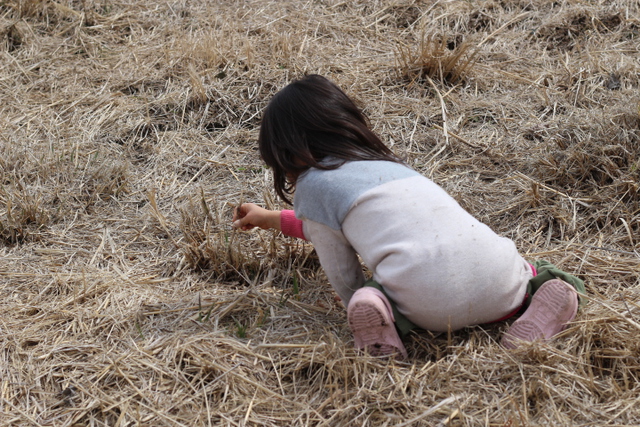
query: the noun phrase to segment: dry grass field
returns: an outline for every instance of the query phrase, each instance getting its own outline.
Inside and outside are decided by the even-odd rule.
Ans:
[[[637,1],[621,0],[1,0],[0,9],[0,426],[559,426],[640,425],[640,7]],[[409,360],[400,363],[355,355],[345,317],[309,244],[268,231],[236,232],[230,227],[232,207],[246,201],[282,208],[272,190],[270,171],[263,166],[255,146],[262,111],[272,94],[304,73],[319,73],[335,81],[365,109],[377,133],[415,168],[442,186],[475,216],[515,242],[527,259],[545,258],[586,280],[590,301],[559,340],[506,352],[497,342],[508,324],[500,323],[446,334],[414,333],[407,342]]]

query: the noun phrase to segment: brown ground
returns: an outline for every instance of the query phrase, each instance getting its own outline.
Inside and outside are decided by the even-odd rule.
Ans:
[[[289,1],[7,0],[0,2],[0,420],[2,426],[215,426],[219,425],[292,426],[411,426],[640,425],[640,99],[640,7],[636,1],[460,0]],[[512,238],[528,259],[545,258],[586,280],[591,301],[560,340],[507,353],[496,343],[506,324],[471,328],[450,334],[416,334],[407,341],[410,359],[402,364],[354,355],[343,309],[335,300],[310,245],[269,232],[234,233],[229,226],[232,207],[245,200],[278,206],[255,146],[261,111],[275,91],[305,72],[327,75],[361,103],[381,137],[416,168],[444,187],[470,212],[501,234]]]

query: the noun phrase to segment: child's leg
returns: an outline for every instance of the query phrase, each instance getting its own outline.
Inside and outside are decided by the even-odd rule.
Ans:
[[[502,340],[503,345],[508,348],[516,348],[518,341],[534,341],[539,339],[548,340],[565,328],[567,323],[571,321],[575,316],[578,306],[584,303],[585,299],[579,297],[586,294],[584,282],[580,279],[559,269],[555,265],[543,260],[534,261],[532,266],[536,275],[529,282],[527,286],[527,297],[523,305],[524,313],[508,330]]]
[[[545,282],[537,289],[523,315],[513,323],[504,335],[501,342],[504,347],[512,349],[517,347],[520,342],[530,342],[538,340],[548,340],[566,328],[566,325],[574,319],[578,308],[578,299],[574,287],[560,279],[553,279]]]
[[[389,356],[393,354],[400,358],[407,358],[407,353],[396,328],[398,319],[401,321],[406,334],[411,328],[407,329],[411,323],[398,312],[383,292],[378,283],[369,280],[366,285],[355,292],[350,301],[347,310],[349,325],[354,337],[355,345],[358,350],[363,350],[374,356]],[[396,318],[394,313],[398,313],[400,317]]]
[[[371,279],[364,283],[363,287],[371,287],[376,289],[382,293],[387,299],[389,304],[391,307],[394,319],[395,319],[395,326],[401,338],[405,338],[409,333],[412,330],[418,327],[414,324],[401,313],[398,310],[395,303],[389,298],[383,288],[379,283],[372,279]]]
[[[572,275],[561,270],[549,262],[542,260],[537,260],[532,263],[536,271],[536,275],[528,282],[527,293],[529,296],[525,302],[525,307],[529,305],[533,296],[543,284],[552,279],[560,279],[574,287],[578,295],[580,301],[580,305],[584,304],[586,300],[584,298],[580,298],[580,295],[586,295],[586,292],[584,282],[580,279]]]

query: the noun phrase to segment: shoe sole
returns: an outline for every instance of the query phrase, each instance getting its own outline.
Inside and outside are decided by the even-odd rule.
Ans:
[[[510,349],[515,349],[523,342],[532,342],[538,340],[547,341],[566,328],[568,322],[572,321],[577,313],[578,301],[576,293],[570,285],[558,279],[547,281],[534,295],[530,305],[523,315],[517,320],[513,324],[504,335],[501,342],[504,347]]]
[[[385,357],[395,355],[400,358],[407,358],[407,352],[395,328],[391,307],[385,304],[386,297],[375,288],[363,288],[355,293],[350,302],[347,310],[349,326],[353,334],[356,349],[363,351],[374,357]]]

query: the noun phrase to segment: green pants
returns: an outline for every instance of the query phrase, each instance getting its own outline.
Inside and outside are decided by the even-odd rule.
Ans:
[[[537,275],[528,282],[527,289],[527,297],[524,304],[525,309],[529,305],[533,295],[546,281],[558,278],[568,283],[574,287],[578,293],[580,303],[580,307],[586,303],[586,298],[583,297],[586,293],[584,282],[580,279],[559,269],[555,265],[543,260],[537,260],[532,263],[534,267],[537,271]]]
[[[543,260],[533,261],[533,265],[538,274],[528,282],[526,296],[521,312],[529,306],[533,294],[547,281],[556,278],[560,279],[570,284],[575,288],[579,295],[586,295],[584,282],[580,279],[559,269],[555,265]],[[405,337],[410,331],[419,328],[398,311],[394,302],[390,299],[381,285],[372,279],[364,283],[364,286],[372,287],[379,290],[387,297],[391,306],[395,320],[395,325],[401,338]],[[585,298],[579,297],[581,306],[586,302]]]

